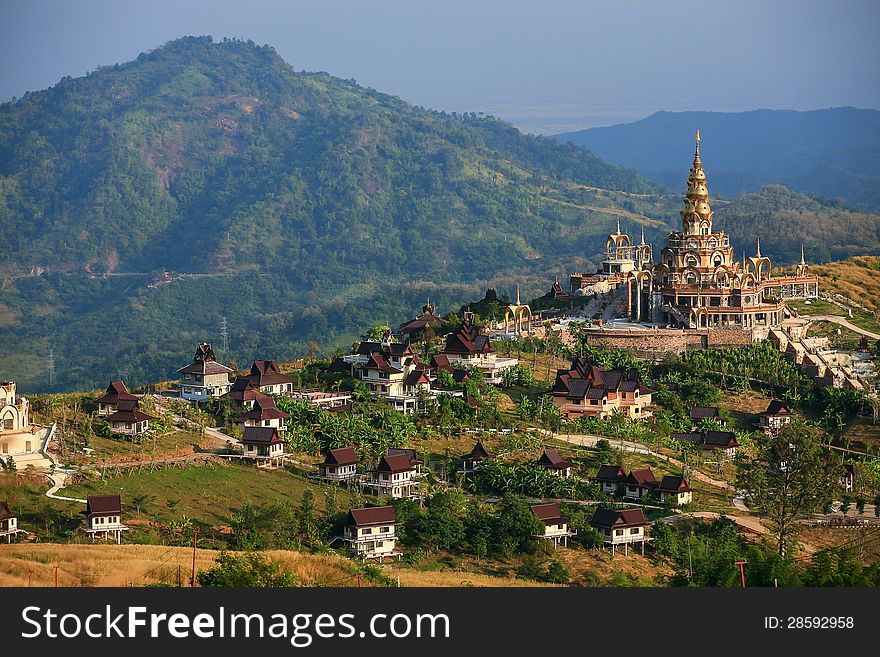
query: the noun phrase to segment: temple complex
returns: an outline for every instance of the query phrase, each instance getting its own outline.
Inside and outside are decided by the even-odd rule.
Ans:
[[[599,292],[616,292],[624,301],[620,318],[627,321],[631,330],[641,325],[658,329],[675,329],[703,334],[712,329],[723,329],[727,336],[740,331],[743,342],[765,338],[770,330],[795,314],[785,302],[790,299],[809,299],[818,297],[818,277],[810,273],[803,252],[794,276],[780,276],[772,274],[770,258],[762,255],[758,239],[754,256],[737,261],[728,234],[713,227],[714,212],[711,207],[706,178],[700,155],[700,134],[697,130],[695,153],[687,184],[684,206],[680,213],[681,228],[669,234],[656,260],[651,246],[645,243],[643,229],[640,243],[635,244],[628,234],[621,232],[619,218],[616,232],[608,236],[601,270],[589,277],[577,273],[570,276],[572,293],[582,293],[588,286]]]

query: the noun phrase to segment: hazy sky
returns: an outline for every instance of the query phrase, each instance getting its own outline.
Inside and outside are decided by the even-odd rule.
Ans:
[[[758,108],[809,109],[845,105],[880,109],[880,3],[876,0],[527,0],[247,0],[0,0],[0,101],[52,85],[65,75],[79,76],[97,66],[126,61],[169,40],[188,34],[239,37],[271,45],[297,69],[322,70],[399,96],[412,103],[445,110],[490,112],[533,131],[554,131],[633,120],[657,110],[742,110]]]

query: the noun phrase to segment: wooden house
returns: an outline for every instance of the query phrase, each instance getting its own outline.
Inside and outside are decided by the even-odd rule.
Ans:
[[[617,496],[622,496],[624,491],[626,475],[622,467],[618,465],[601,465],[595,478],[594,481],[600,485],[603,492],[610,495]]]
[[[416,467],[405,454],[396,454],[382,457],[377,468],[366,473],[365,487],[371,490],[378,496],[386,496],[394,498],[412,498],[418,496],[418,485],[415,479]]]
[[[724,423],[720,416],[720,409],[717,407],[695,406],[691,409],[690,418],[691,418],[692,430],[697,431],[700,427],[703,420],[713,420],[717,421],[723,425]]]
[[[537,535],[552,542],[555,548],[561,543],[567,547],[569,537],[576,535],[576,531],[569,528],[569,520],[561,515],[559,505],[555,503],[535,505],[530,507],[532,512],[544,525],[544,533]]]
[[[286,429],[286,424],[285,420],[289,417],[288,413],[279,410],[276,406],[273,398],[261,393],[256,393],[251,409],[239,417],[238,422],[245,429],[249,427],[271,427],[277,429],[282,437]]]
[[[138,400],[132,401],[122,400],[117,403],[117,410],[111,414],[107,418],[111,432],[134,437],[139,437],[145,434],[149,429],[149,423],[154,417],[140,410]]]
[[[381,562],[386,558],[400,557],[401,553],[397,550],[396,521],[395,509],[391,506],[369,507],[350,510],[342,538],[349,546],[352,555],[365,559],[377,559]]]
[[[491,458],[490,453],[486,450],[481,441],[478,441],[469,453],[462,455],[461,460],[461,464],[458,470],[459,473],[466,474],[475,472],[480,463]]]
[[[276,360],[255,360],[247,376],[251,381],[253,387],[265,394],[286,394],[293,391],[293,379],[282,373]]]
[[[641,500],[648,494],[656,489],[659,484],[650,468],[644,468],[631,471],[624,480],[623,495],[624,499],[629,499],[637,501]]]
[[[248,459],[271,464],[280,462],[285,455],[285,444],[278,428],[270,426],[244,426],[242,439],[239,441],[243,449],[243,456]]]
[[[122,512],[121,497],[117,495],[96,495],[87,497],[86,522],[85,532],[94,540],[97,536],[106,539],[115,539],[117,543],[121,543],[121,534],[129,529],[121,521]]]
[[[11,512],[6,501],[0,503],[0,540],[6,536],[7,543],[11,543],[13,537],[25,531],[18,528],[18,520],[16,514]]]
[[[628,551],[628,545],[634,543],[640,543],[644,555],[644,544],[648,539],[647,532],[648,522],[641,509],[614,510],[601,508],[597,508],[589,524],[602,533],[604,544],[612,546],[612,551],[619,545],[625,545],[625,551]]]
[[[352,480],[357,478],[357,471],[358,457],[353,447],[330,449],[326,454],[323,462],[317,466],[319,471],[318,477],[322,479],[333,481],[345,481]]]
[[[780,400],[774,399],[769,404],[767,409],[758,415],[758,428],[768,435],[776,435],[787,425],[792,421],[792,414],[785,403]]]
[[[536,463],[538,466],[546,468],[560,477],[567,478],[571,476],[571,472],[572,464],[566,460],[562,458],[557,449],[545,449]]]
[[[111,381],[104,394],[95,400],[96,409],[96,414],[101,417],[108,417],[118,411],[119,402],[138,402],[140,398],[129,392],[123,381]]]
[[[231,385],[229,377],[233,370],[216,361],[212,344],[203,342],[199,344],[191,363],[177,370],[182,376],[180,387],[181,398],[192,401],[203,402],[221,397],[230,391]]]
[[[693,499],[693,493],[686,480],[680,476],[676,476],[664,475],[656,489],[662,503],[672,502],[676,507],[691,503]]]
[[[550,394],[555,405],[566,415],[571,417],[588,416],[606,419],[617,413],[623,413],[630,419],[649,418],[653,412],[653,390],[643,383],[638,369],[630,369],[623,371],[608,371],[593,365],[586,358],[575,357],[568,370],[558,370],[555,382]]]

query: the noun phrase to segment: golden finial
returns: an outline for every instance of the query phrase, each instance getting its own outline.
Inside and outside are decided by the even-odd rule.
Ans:
[[[642,226],[641,229],[641,245],[645,245],[645,239],[644,230],[644,226]]]
[[[695,153],[694,162],[695,168],[701,162],[700,157],[700,153],[699,149],[700,143],[700,132],[698,128],[696,132],[695,147]]]
[[[616,218],[617,220],[617,225],[616,234],[619,235],[621,234],[620,220],[620,216],[618,214]]]
[[[760,239],[758,236],[757,241],[757,248],[756,257],[760,258],[761,256],[760,243]]]
[[[801,250],[801,260],[800,264],[806,264],[805,261],[804,245],[802,243]]]
[[[696,142],[699,143],[701,138],[700,137],[700,131],[698,128],[696,131]]]

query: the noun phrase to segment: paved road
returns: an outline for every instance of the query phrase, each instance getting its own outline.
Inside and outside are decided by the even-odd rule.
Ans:
[[[759,518],[751,516],[738,516],[721,514],[714,512],[691,512],[687,513],[676,514],[662,518],[662,522],[669,523],[683,517],[688,517],[714,520],[724,516],[744,528],[766,536],[770,533],[769,529],[762,524]]]
[[[836,323],[862,335],[869,337],[876,340],[880,340],[880,334],[874,333],[866,330],[853,324],[843,317],[835,315],[802,315],[801,317],[816,321],[827,321]]]

